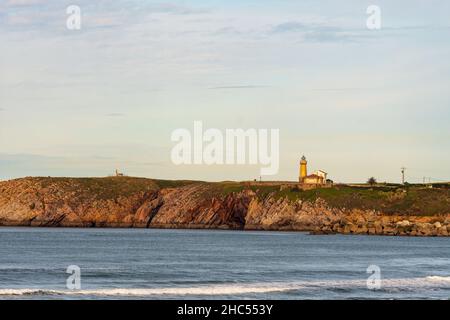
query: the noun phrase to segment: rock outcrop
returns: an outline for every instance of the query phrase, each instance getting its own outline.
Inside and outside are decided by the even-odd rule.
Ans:
[[[247,187],[243,184],[230,185],[198,182],[171,182],[138,178],[120,177],[108,178],[26,178],[0,182],[0,226],[93,227],[181,228],[197,228],[220,229],[310,231],[316,234],[331,234],[335,233],[379,235],[440,236],[448,236],[450,232],[450,205],[446,207],[448,191],[440,194],[444,202],[438,207],[442,212],[435,214],[423,214],[420,210],[415,214],[392,211],[405,196],[397,197],[391,196],[399,193],[389,191],[387,198],[391,206],[376,204],[381,208],[366,207],[359,197],[353,204],[347,200],[342,205],[331,198],[327,201],[319,196],[306,199],[302,198],[303,194],[286,193],[285,187],[279,189],[258,187]],[[354,199],[358,191],[348,199]],[[408,207],[407,212],[414,210]],[[345,194],[348,198],[348,189]],[[383,208],[390,212],[384,212]]]

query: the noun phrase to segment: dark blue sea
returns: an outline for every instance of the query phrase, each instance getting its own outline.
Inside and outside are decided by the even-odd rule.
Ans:
[[[271,232],[192,230],[125,229],[18,228],[2,227],[0,231],[0,299],[257,299],[450,299],[450,238],[426,238],[340,235],[313,235],[297,232]],[[66,273],[68,266],[75,266],[80,270],[77,274]],[[70,287],[76,283],[75,276],[80,287]]]

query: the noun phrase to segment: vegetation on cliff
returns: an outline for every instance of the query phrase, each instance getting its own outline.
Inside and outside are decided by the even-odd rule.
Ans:
[[[269,197],[280,198],[285,198],[291,201],[306,201],[313,202],[319,199],[324,200],[330,207],[341,208],[369,210],[378,210],[388,214],[422,215],[426,216],[442,214],[446,214],[450,212],[450,184],[436,184],[435,186],[411,185],[406,186],[398,185],[381,185],[377,186],[336,185],[332,187],[303,190],[295,186],[282,187],[282,183],[279,185],[250,184],[242,183],[226,182],[212,185],[208,195],[211,196],[226,195],[241,192],[245,190],[252,190],[262,199]]]
[[[0,225],[110,227],[216,228],[283,230],[316,230],[327,232],[382,234],[394,234],[398,231],[397,222],[407,219],[412,224],[407,227],[419,235],[428,234],[447,235],[450,218],[450,189],[448,184],[435,185],[431,188],[420,185],[336,185],[332,187],[303,190],[293,183],[222,182],[218,183],[179,180],[174,181],[127,177],[85,178],[63,178],[35,177],[0,182]],[[438,227],[424,227],[419,223],[438,223],[443,225]],[[374,221],[384,221],[379,225],[373,225]]]

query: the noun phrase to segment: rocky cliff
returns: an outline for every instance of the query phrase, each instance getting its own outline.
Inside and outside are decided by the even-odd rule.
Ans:
[[[167,181],[125,177],[110,177],[106,178],[26,178],[0,182],[0,225],[7,226],[97,227],[207,228],[262,230],[288,230],[311,231],[315,233],[339,233],[424,236],[448,236],[450,232],[450,189],[446,186],[433,188],[393,186],[371,187],[354,187],[341,185],[326,189],[302,190],[292,185],[233,183],[210,183],[187,181]]]

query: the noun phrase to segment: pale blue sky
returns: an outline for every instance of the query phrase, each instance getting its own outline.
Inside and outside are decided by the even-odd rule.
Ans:
[[[412,182],[422,181],[423,176],[450,181],[450,1],[410,1],[280,1],[136,1],[89,1],[1,0],[0,8],[0,179],[31,175],[72,176],[106,176],[117,167],[129,175],[171,179],[236,180],[254,179],[258,176],[259,166],[174,166],[170,160],[170,133],[177,128],[192,128],[194,120],[202,120],[205,127],[228,128],[280,128],[280,174],[267,179],[296,180],[299,157],[304,154],[308,157],[310,170],[323,168],[337,182],[365,181],[371,175],[382,181],[400,181],[400,166],[407,166],[407,179]],[[82,12],[82,29],[74,32],[66,29],[66,7],[72,4],[80,5]],[[373,3],[381,7],[383,29],[370,31],[366,27],[366,7]]]

